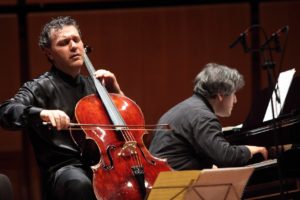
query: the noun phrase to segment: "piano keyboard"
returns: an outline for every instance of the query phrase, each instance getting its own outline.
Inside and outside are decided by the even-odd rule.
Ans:
[[[277,159],[268,159],[270,160],[265,160],[260,162],[248,165],[246,166],[253,167],[256,169],[262,169],[268,167],[277,165]]]

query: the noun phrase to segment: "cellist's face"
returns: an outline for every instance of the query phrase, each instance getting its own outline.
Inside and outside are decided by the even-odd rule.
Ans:
[[[75,76],[80,73],[80,70],[84,63],[83,58],[84,48],[83,43],[76,27],[72,26],[65,26],[61,29],[56,30],[52,29],[51,32],[51,47],[48,49],[44,49],[48,57],[57,68],[74,77]]]

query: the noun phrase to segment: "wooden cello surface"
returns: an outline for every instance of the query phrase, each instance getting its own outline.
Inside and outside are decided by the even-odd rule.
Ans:
[[[153,184],[156,178],[161,171],[170,171],[171,169],[164,160],[153,157],[143,143],[143,136],[146,130],[142,128],[145,124],[143,114],[137,104],[125,96],[114,94],[109,94],[103,90],[103,86],[100,86],[100,94],[89,95],[81,99],[77,104],[75,110],[75,115],[76,119],[79,124],[94,124],[100,126],[89,126],[87,127],[81,126],[86,135],[86,139],[92,139],[96,144],[101,154],[100,162],[93,166],[93,186],[97,199],[125,199],[138,200],[145,199]],[[140,128],[129,128],[136,126]]]

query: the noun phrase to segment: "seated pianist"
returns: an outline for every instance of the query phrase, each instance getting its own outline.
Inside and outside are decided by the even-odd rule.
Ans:
[[[299,164],[295,164],[299,157],[300,134],[296,134],[300,128],[300,112],[289,111],[292,117],[284,118],[284,121],[279,120],[283,128],[278,131],[283,137],[278,137],[279,146],[274,145],[273,125],[268,122],[265,127],[259,127],[256,129],[240,129],[229,136],[223,132],[218,117],[230,117],[232,108],[237,101],[236,92],[243,87],[244,83],[243,77],[238,71],[219,64],[209,63],[204,68],[196,77],[194,83],[194,91],[193,95],[175,106],[165,113],[159,120],[158,124],[170,124],[171,131],[156,131],[149,148],[151,153],[158,157],[167,159],[168,164],[175,170],[200,170],[205,168],[220,167],[227,167],[248,166],[253,163],[263,167],[257,167],[251,177],[244,192],[243,199],[253,198],[258,196],[264,199],[275,199],[276,194],[279,199],[300,199],[297,193],[295,194],[291,191],[286,192],[286,188],[300,191],[299,186],[299,180],[294,180],[286,179],[282,182],[282,177],[286,176],[285,172],[288,171],[299,177],[300,168]],[[285,152],[284,156],[278,157],[278,161],[286,168],[294,165],[292,170],[281,170],[277,164],[277,157],[278,152]],[[285,105],[285,109],[290,108],[296,108],[300,98],[293,96],[295,102],[295,106]],[[282,198],[283,191],[291,196]],[[269,165],[260,165],[265,162]],[[288,94],[287,101],[291,95],[292,94]],[[263,119],[257,118],[256,120],[262,121]],[[300,84],[291,84],[295,86]],[[284,181],[285,185],[281,185]]]
[[[158,130],[155,133],[149,148],[150,152],[154,155],[160,158],[166,158],[169,165],[176,170],[190,170],[217,167],[230,167],[245,166],[254,155],[261,154],[264,159],[267,159],[268,152],[266,148],[262,146],[244,145],[231,145],[224,137],[218,117],[229,117],[234,106],[237,102],[236,92],[242,88],[244,84],[243,76],[235,69],[222,65],[214,63],[208,63],[196,77],[194,81],[194,88],[192,96],[176,105],[164,114],[159,120],[158,124],[169,124],[171,130],[167,132]]]

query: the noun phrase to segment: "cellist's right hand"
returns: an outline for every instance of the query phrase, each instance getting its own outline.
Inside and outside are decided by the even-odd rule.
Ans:
[[[45,122],[49,122],[54,127],[58,130],[60,130],[68,128],[70,123],[70,119],[68,115],[63,111],[59,110],[42,110],[40,113],[40,115],[41,119]]]

